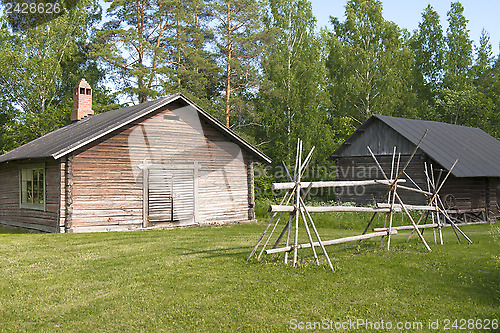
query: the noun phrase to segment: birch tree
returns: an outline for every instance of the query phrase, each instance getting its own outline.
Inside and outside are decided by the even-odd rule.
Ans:
[[[382,15],[382,3],[378,0],[349,0],[345,8],[345,21],[341,22],[336,18],[330,17],[334,29],[330,34],[328,50],[327,65],[329,72],[329,84],[333,105],[340,113],[349,115],[361,123],[374,113],[391,114],[396,114],[408,113],[406,99],[411,98],[412,93],[408,86],[406,78],[410,76],[413,63],[412,55],[406,44],[406,37],[395,23],[385,20]]]

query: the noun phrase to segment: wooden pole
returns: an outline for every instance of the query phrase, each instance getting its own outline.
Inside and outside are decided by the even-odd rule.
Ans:
[[[300,172],[299,164],[300,158],[301,145],[301,141],[298,137],[297,141],[297,145],[296,158],[294,168],[294,180],[296,181],[294,185],[294,190],[298,184],[297,179],[298,181],[298,175]],[[289,220],[287,226],[288,226],[287,231],[287,235],[286,246],[289,246],[290,242],[291,230],[291,226],[293,219],[297,213],[296,209],[294,213],[295,214],[290,214]],[[287,264],[288,262],[288,253],[285,253],[284,263]]]
[[[301,183],[300,185],[302,168],[301,166],[302,160],[302,141],[300,141],[300,143],[298,163],[297,184],[296,189],[295,219],[295,227],[294,244],[293,261],[293,265],[295,268],[297,261],[298,250],[297,246],[298,244],[299,222],[299,213],[300,209],[299,204],[300,206],[299,198],[300,200],[300,195]]]
[[[425,214],[425,219],[423,223],[425,225],[427,221],[428,217],[428,215],[429,211],[426,211],[422,213]],[[406,242],[410,242],[408,241],[410,240],[412,235],[413,235],[414,230],[413,229],[410,233],[409,237],[407,238]],[[417,225],[418,227],[420,224],[421,218],[420,220],[419,218]],[[434,229],[433,230],[434,232]]]
[[[339,187],[362,186],[367,185],[375,185],[379,184],[384,185],[390,185],[395,181],[387,179],[385,180],[376,179],[374,180],[368,180],[346,181],[325,181],[303,182],[302,185],[304,187],[308,187],[312,183],[312,188]],[[295,188],[295,182],[285,182],[281,183],[272,183],[273,190],[282,190],[291,189]],[[403,179],[400,179],[396,182],[400,183],[404,183],[407,181]],[[419,191],[412,188],[407,189],[412,190]]]
[[[287,226],[288,226],[287,230],[287,234],[286,245],[288,247],[290,243],[291,229],[292,222],[294,217],[294,214],[290,214],[289,216],[289,220]],[[286,265],[288,262],[288,253],[289,252],[285,253],[284,262]]]
[[[395,183],[396,186],[393,187],[392,194],[391,205],[389,214],[389,225],[387,239],[387,250],[391,249],[390,248],[392,222],[393,220],[393,213],[395,201],[395,199],[397,187],[397,183]],[[399,168],[400,158],[401,154],[399,154],[396,169],[396,174],[399,170]],[[392,174],[392,169],[391,172]]]
[[[260,258],[262,255],[265,249],[275,230],[280,220],[283,213],[284,212],[281,212],[267,239],[260,252],[257,259],[260,260]],[[291,199],[293,198],[294,194],[293,192],[292,192],[287,200],[286,204],[288,204]],[[283,200],[285,198],[284,196]],[[277,214],[276,212],[275,214]],[[274,214],[273,216],[275,216]],[[285,227],[286,229],[286,226]]]
[[[274,213],[269,221],[265,229],[259,238],[252,251],[247,259],[248,260],[254,255],[259,246],[261,242],[268,230],[274,219],[278,213]],[[287,191],[285,195],[281,201],[280,204],[283,204],[290,191]],[[279,215],[278,222],[281,217],[282,214]],[[288,200],[286,204],[288,204],[289,201]],[[290,196],[291,198],[291,193]],[[273,230],[274,232],[274,227]]]
[[[409,226],[402,226],[392,227],[392,230],[413,230],[416,228],[412,225],[407,225]],[[419,229],[434,228],[438,225],[434,224],[423,224],[416,227]],[[376,232],[388,231],[388,228],[374,228],[373,231]]]
[[[389,178],[393,179],[394,175],[394,167],[396,151],[396,146],[393,147],[393,152],[391,164],[391,177]],[[386,213],[384,217],[384,221],[383,226],[385,228],[387,224],[387,222],[388,214]],[[381,235],[380,246],[378,247],[382,248],[384,239],[384,234],[382,237]],[[390,200],[388,197],[387,204],[390,204]]]
[[[414,156],[419,148],[428,131],[427,129],[424,134],[416,146],[409,159],[399,175],[396,178],[393,183],[393,184],[397,184],[398,180],[401,175],[406,169]],[[384,176],[384,177],[387,181],[387,177],[383,169],[380,165],[378,161],[375,156],[371,150],[369,146],[367,146],[368,149],[372,157],[381,171]],[[375,216],[375,214],[373,215],[364,232],[362,233],[365,234],[369,227]],[[392,188],[392,186],[391,186],[385,195],[383,201],[387,198]]]
[[[309,220],[312,228],[315,234],[319,244],[324,254],[326,259],[329,266],[333,273],[334,269],[333,266],[325,248],[322,242],[319,234],[314,224],[314,222],[312,218],[307,210],[303,201],[301,197],[300,199],[300,203],[303,207],[307,217]]]
[[[319,265],[319,260],[314,246],[313,245],[313,241],[304,213],[302,206],[299,207],[302,219],[303,220],[306,231],[313,253],[313,255],[315,259],[317,265]]]
[[[432,214],[433,224],[435,218],[438,225],[438,233],[440,241],[440,245],[443,245],[442,228],[439,217],[439,212],[434,213],[433,211]],[[428,188],[429,193],[431,190],[431,184],[433,189],[435,189],[435,185],[431,183],[431,180],[428,174],[428,169],[426,161],[424,164],[424,171],[426,176]],[[437,208],[436,202],[434,202],[434,206]],[[429,204],[432,204],[432,201],[429,200]]]
[[[331,240],[321,242],[321,243],[317,242],[313,243],[314,248],[321,245],[325,246],[344,243],[346,242],[357,241],[370,238],[379,237],[388,233],[384,231],[384,232],[369,233],[369,234],[353,236],[347,237]],[[293,247],[289,246],[288,247],[266,250],[266,254],[278,253],[285,252],[289,252],[293,250]],[[298,247],[302,249],[303,248],[310,248],[312,244],[308,243],[303,244],[299,244]],[[396,230],[391,231],[391,235],[397,234]]]
[[[438,207],[438,208],[443,214],[447,220],[451,223],[453,227],[457,229],[467,241],[472,244],[472,242],[466,234],[461,231],[458,227],[451,219],[446,211]],[[444,206],[442,202],[441,201],[441,205]],[[440,201],[440,198],[439,199]]]
[[[409,218],[413,225],[418,235],[422,241],[429,252],[432,251],[430,247],[429,247],[427,243],[418,229],[417,225],[416,224],[406,208],[402,201],[397,193],[396,192],[396,197],[402,206],[406,214]]]

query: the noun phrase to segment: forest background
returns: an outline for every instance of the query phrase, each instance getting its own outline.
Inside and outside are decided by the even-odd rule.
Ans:
[[[488,32],[483,30],[477,44],[470,38],[463,6],[460,2],[451,2],[446,18],[441,18],[431,5],[423,8],[417,30],[409,31],[384,18],[382,2],[377,0],[348,0],[343,17],[331,17],[329,27],[317,28],[310,1],[304,0],[242,0],[235,2],[223,0],[106,0],[106,12],[98,1],[83,0],[69,4],[67,0],[65,14],[30,29],[15,30],[5,13],[1,18],[0,43],[0,154],[8,151],[69,123],[72,104],[72,87],[84,77],[94,89],[93,106],[96,113],[144,102],[180,91],[273,159],[273,166],[293,162],[297,137],[303,139],[305,151],[316,145],[314,166],[327,165],[326,159],[356,128],[373,114],[439,121],[480,128],[500,139],[500,57],[494,54]],[[257,185],[264,189],[274,180],[272,168],[258,169]],[[316,179],[331,176],[314,174]]]

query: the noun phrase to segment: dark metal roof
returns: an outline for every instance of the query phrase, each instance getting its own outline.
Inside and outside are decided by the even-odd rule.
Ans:
[[[196,109],[199,115],[216,128],[224,135],[258,158],[259,160],[269,163],[272,160],[205,111],[200,108],[186,97],[179,93],[160,99],[87,117],[83,119],[58,129],[34,140],[0,156],[0,163],[10,161],[24,159],[46,158],[50,157],[57,159],[70,153],[130,123],[155,111],[164,106],[173,102],[180,102],[191,106]]]
[[[416,146],[427,129],[429,131],[420,146],[420,150],[448,170],[458,158],[458,162],[452,171],[453,175],[457,177],[500,177],[500,141],[480,129],[432,121],[417,120],[377,115],[373,115],[359,128],[365,128],[378,119],[407,139]],[[344,142],[328,159],[336,159],[348,145],[353,136],[362,135],[363,130],[358,130]]]

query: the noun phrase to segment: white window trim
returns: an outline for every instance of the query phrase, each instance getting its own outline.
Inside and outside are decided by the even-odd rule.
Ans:
[[[46,211],[46,167],[45,163],[39,163],[37,164],[28,164],[20,166],[19,171],[19,208],[30,209],[35,210]],[[43,169],[43,204],[29,203],[22,203],[22,170],[32,170],[34,169]]]

